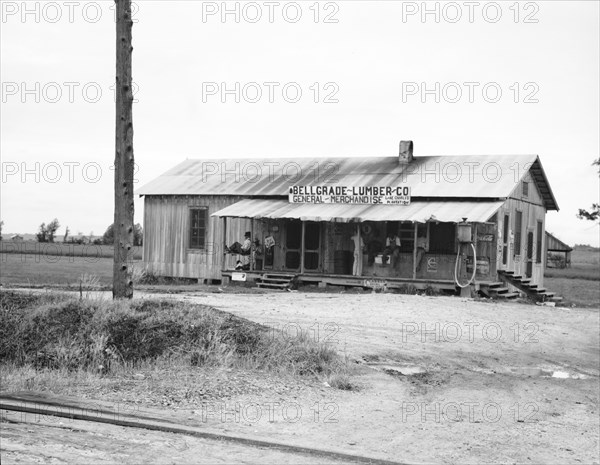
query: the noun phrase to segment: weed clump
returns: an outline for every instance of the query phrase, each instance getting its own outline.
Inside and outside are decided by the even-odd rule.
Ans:
[[[326,375],[343,370],[344,363],[332,347],[312,340],[305,335],[293,337],[236,316],[204,306],[166,300],[109,301],[83,299],[77,301],[67,296],[31,295],[4,291],[0,296],[0,314],[2,321],[0,328],[0,363],[9,363],[19,366],[31,365],[37,368],[82,370],[106,373],[119,366],[130,367],[160,359],[191,366],[237,367],[286,372],[301,375]]]

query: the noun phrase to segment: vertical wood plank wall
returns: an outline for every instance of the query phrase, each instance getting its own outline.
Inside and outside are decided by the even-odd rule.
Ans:
[[[523,179],[529,183],[529,192],[527,197],[522,196],[522,186],[518,185],[505,203],[498,212],[497,219],[497,244],[497,265],[499,270],[509,270],[523,276],[526,272],[527,260],[527,232],[533,232],[533,252],[532,283],[542,286],[544,278],[544,254],[546,237],[545,236],[545,220],[546,212],[541,195],[529,173]],[[501,246],[503,242],[503,220],[505,214],[509,214],[509,234],[508,241],[509,247],[507,265],[502,264],[502,251]],[[515,227],[517,210],[522,212],[521,247],[519,251],[515,251]],[[537,221],[542,221],[542,259],[540,263],[536,263],[537,247]]]
[[[221,279],[221,263],[223,251],[223,219],[209,215],[242,199],[238,196],[145,196],[143,261],[147,270],[162,276],[205,279]],[[190,210],[194,207],[208,207],[208,218],[205,249],[189,249],[189,230]],[[228,221],[228,230],[227,241],[229,245],[235,241],[243,241],[244,232],[250,230],[250,220],[240,219],[236,221]]]

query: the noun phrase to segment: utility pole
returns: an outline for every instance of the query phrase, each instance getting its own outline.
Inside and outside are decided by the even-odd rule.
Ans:
[[[116,12],[116,124],[115,139],[115,180],[114,188],[115,198],[114,221],[114,252],[113,275],[113,299],[133,298],[133,283],[132,278],[133,256],[132,248],[134,236],[133,231],[134,208],[133,195],[133,181],[134,165],[132,109],[133,98],[132,85],[132,31],[131,0],[115,0]]]

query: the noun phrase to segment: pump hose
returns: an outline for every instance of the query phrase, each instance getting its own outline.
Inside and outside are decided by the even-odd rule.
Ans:
[[[473,274],[469,281],[465,285],[461,285],[458,281],[458,270],[460,254],[461,244],[459,243],[457,256],[455,264],[455,268],[454,279],[457,286],[461,288],[464,288],[468,286],[473,283],[475,278],[477,261],[476,260],[476,249],[473,243],[471,241],[470,244],[473,250]]]

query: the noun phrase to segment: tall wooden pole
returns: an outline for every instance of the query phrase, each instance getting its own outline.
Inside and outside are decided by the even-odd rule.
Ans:
[[[132,33],[131,0],[115,0],[116,8],[116,122],[115,143],[115,180],[114,189],[115,193],[114,236],[113,293],[113,299],[133,297],[133,283],[132,278],[133,256],[132,249],[134,237],[133,230],[134,209],[133,194],[133,181],[134,165],[132,109],[133,98],[132,87]]]

